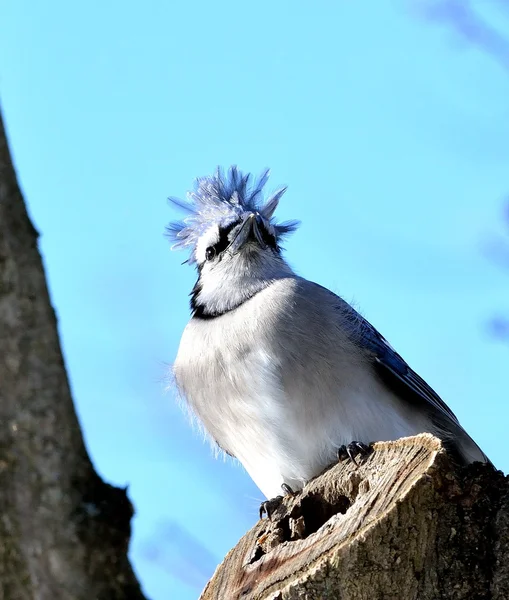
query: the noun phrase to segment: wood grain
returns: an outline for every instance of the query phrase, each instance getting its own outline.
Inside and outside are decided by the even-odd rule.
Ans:
[[[475,464],[465,468],[454,467],[438,439],[427,433],[415,437],[375,444],[373,453],[357,468],[350,461],[337,464],[311,482],[296,497],[286,497],[270,521],[266,519],[257,523],[228,554],[203,592],[201,600],[246,599],[330,599],[353,600],[381,598],[386,599],[438,599],[509,598],[508,523],[509,485],[503,474],[486,465]]]

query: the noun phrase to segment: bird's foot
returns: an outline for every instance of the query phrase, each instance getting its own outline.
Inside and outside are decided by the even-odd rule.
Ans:
[[[261,520],[263,517],[265,513],[270,521],[271,520],[271,516],[280,505],[283,499],[283,495],[279,495],[271,499],[264,501],[260,504],[259,515]]]
[[[364,457],[371,453],[372,449],[371,445],[366,444],[362,442],[352,441],[347,445],[343,445],[338,448],[337,455],[339,462],[347,459],[351,460],[357,467],[359,466],[357,460],[356,462],[356,457],[360,456]]]
[[[281,486],[282,489],[285,494],[285,495],[294,496],[295,494],[294,490],[287,484],[285,483],[284,482]]]
[[[261,503],[259,511],[260,519],[262,519],[264,514],[266,514],[268,519],[271,520],[271,516],[280,505],[283,499],[283,495],[279,495],[274,498],[265,501]],[[295,493],[289,485],[284,482],[281,487],[285,495],[289,495],[293,496]]]

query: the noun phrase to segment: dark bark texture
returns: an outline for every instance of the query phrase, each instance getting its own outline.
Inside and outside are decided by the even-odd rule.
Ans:
[[[244,599],[251,600],[509,600],[509,480],[491,466],[476,463],[465,468],[455,467],[438,440],[428,433],[394,442],[377,442],[373,453],[358,467],[347,461],[336,465],[311,482],[296,497],[286,497],[270,520],[260,521],[225,558],[201,596],[202,600]]]
[[[106,484],[96,473],[87,454],[73,405],[58,337],[56,319],[49,298],[43,266],[37,245],[37,233],[30,221],[15,174],[2,121],[0,116],[0,600],[117,600],[124,599],[143,600],[143,595],[127,558],[132,508],[125,491]]]

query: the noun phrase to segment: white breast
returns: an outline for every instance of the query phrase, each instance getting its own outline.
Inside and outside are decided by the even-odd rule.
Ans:
[[[310,302],[302,292],[303,281],[296,278],[277,281],[234,311],[212,320],[191,320],[183,334],[174,370],[178,386],[192,409],[210,435],[226,451],[237,457],[268,499],[280,494],[283,482],[298,490],[333,461],[338,447],[355,439],[366,443],[380,439],[392,439],[426,430],[424,422],[415,422],[415,415],[406,413],[398,400],[378,384],[367,367],[364,359],[330,318],[325,296],[323,302]]]

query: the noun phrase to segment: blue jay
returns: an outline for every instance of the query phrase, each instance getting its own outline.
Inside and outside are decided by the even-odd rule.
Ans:
[[[357,452],[364,452],[371,441],[392,440],[428,431],[440,438],[459,462],[489,461],[441,398],[413,371],[377,330],[345,301],[327,289],[296,274],[282,256],[281,240],[297,228],[298,222],[277,223],[273,216],[285,188],[280,189],[263,202],[263,189],[268,177],[268,170],[256,181],[233,166],[226,174],[219,169],[214,176],[199,178],[187,201],[172,200],[189,214],[183,221],[171,223],[166,229],[175,249],[187,249],[190,253],[188,262],[197,266],[198,278],[191,293],[191,318],[183,333],[173,371],[178,389],[207,434],[228,454],[237,458],[268,499],[300,488],[334,461],[340,448],[354,459]]]

